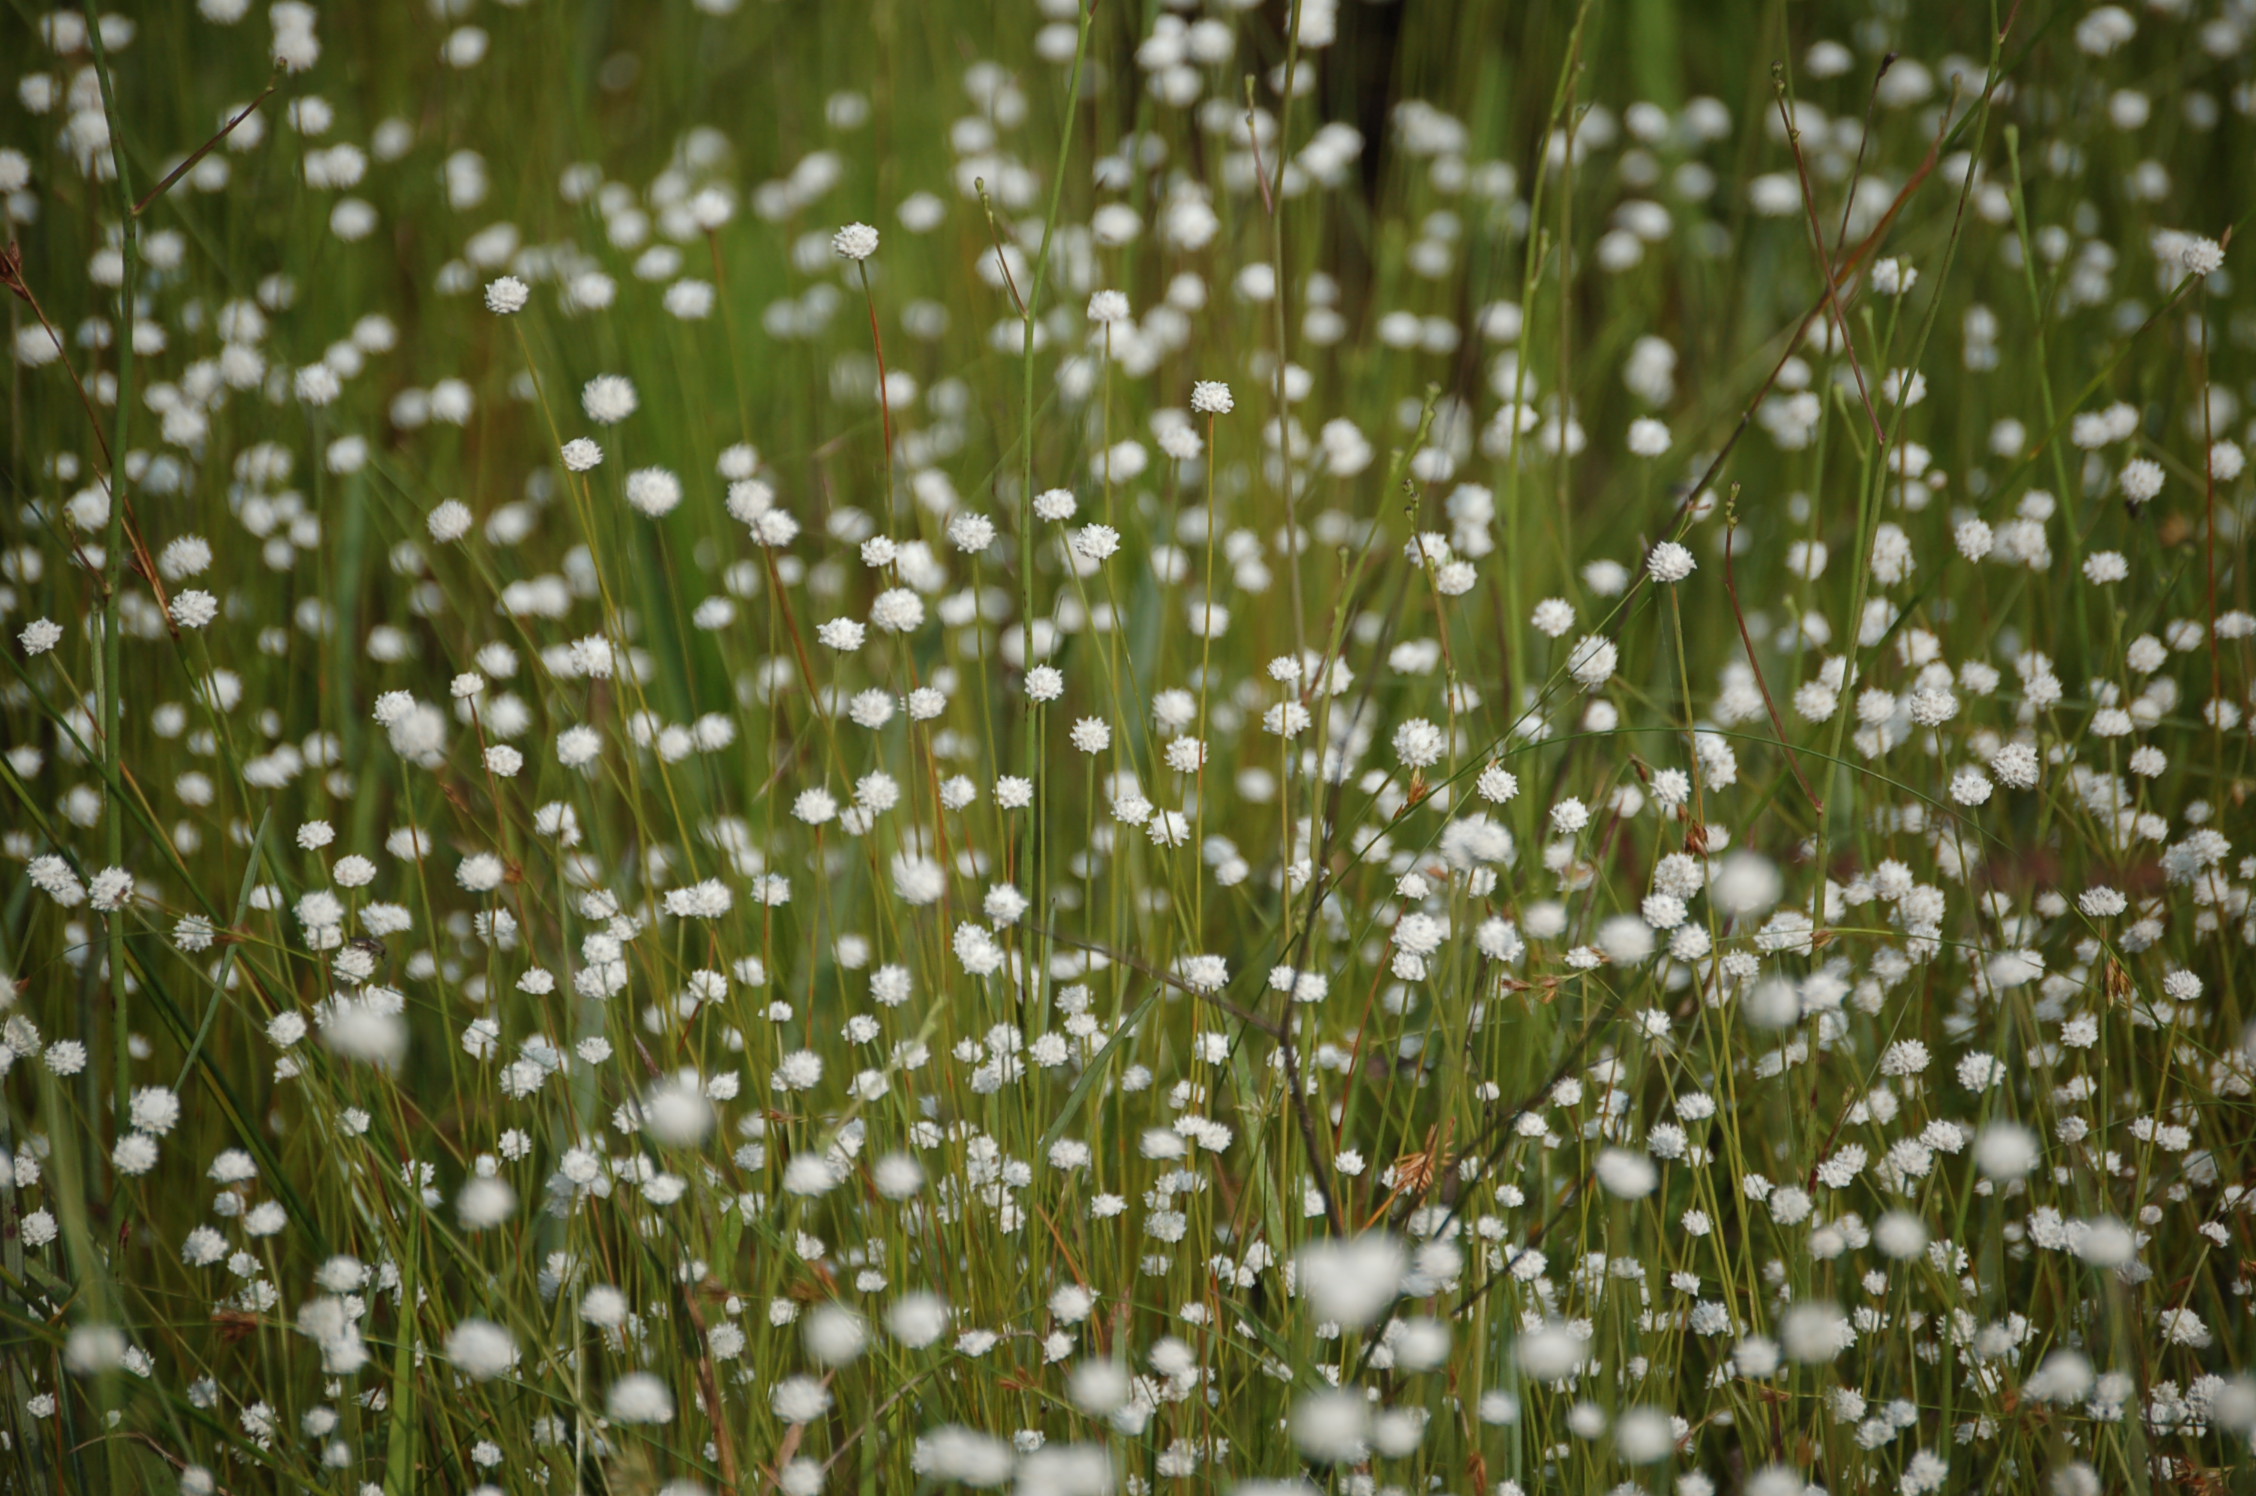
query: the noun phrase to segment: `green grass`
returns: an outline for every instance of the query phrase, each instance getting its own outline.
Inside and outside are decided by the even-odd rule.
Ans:
[[[0,972],[0,1490],[858,1492],[1013,1484],[1031,1496],[1191,1490],[1723,1492],[2249,1489],[2249,829],[2251,313],[2235,242],[2256,177],[2238,12],[2169,6],[2108,14],[2048,5],[1422,4],[1226,8],[750,4],[720,16],[686,5],[330,6],[310,69],[273,67],[274,20],[140,6],[97,56],[73,17],[1,16],[0,179],[17,244],[1,541]],[[582,394],[599,374],[632,382],[634,412],[599,422]],[[679,481],[662,515],[629,502],[654,467]],[[1075,562],[1087,525],[1117,531],[1117,554]],[[867,261],[833,251],[848,223],[877,228]],[[502,275],[530,287],[523,311],[486,309]]]

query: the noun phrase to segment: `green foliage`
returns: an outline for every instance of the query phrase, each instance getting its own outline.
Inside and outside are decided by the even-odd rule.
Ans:
[[[2250,307],[2232,245],[2255,174],[2243,7],[1318,3],[1028,7],[798,3],[201,5],[1,19],[0,193],[11,228],[0,739],[0,1490],[892,1491],[1013,1482],[1029,1496],[1206,1489],[1496,1492],[2225,1489],[2248,1462],[2250,777]]]

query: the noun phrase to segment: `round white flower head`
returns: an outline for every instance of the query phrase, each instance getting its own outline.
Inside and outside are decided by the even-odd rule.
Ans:
[[[1574,647],[1569,656],[1568,670],[1587,691],[1596,692],[1602,689],[1613,674],[1618,662],[1618,651],[1613,643],[1601,636],[1585,635]]]
[[[1667,1459],[1675,1447],[1675,1434],[1668,1415],[1659,1409],[1641,1406],[1628,1409],[1616,1419],[1613,1430],[1616,1453],[1624,1463],[1632,1465],[1651,1465]]]
[[[957,548],[965,553],[976,554],[984,550],[993,542],[996,532],[992,521],[985,516],[968,511],[961,511],[951,518],[947,527],[948,537]]]
[[[835,254],[841,258],[857,262],[866,260],[877,251],[880,236],[875,228],[863,223],[851,223],[839,229],[833,236],[832,247]]]
[[[641,513],[653,518],[662,517],[678,505],[682,497],[682,486],[677,476],[666,469],[652,467],[635,470],[627,479],[626,496],[629,504]]]
[[[1786,1357],[1798,1363],[1814,1365],[1834,1360],[1855,1336],[1839,1306],[1828,1300],[1807,1300],[1790,1306],[1780,1320],[1779,1334]]]
[[[1622,1199],[1639,1200],[1652,1193],[1658,1182],[1658,1170],[1647,1154],[1624,1148],[1609,1148],[1600,1153],[1594,1168],[1597,1179],[1608,1193]]]
[[[771,1407],[778,1417],[788,1424],[799,1425],[812,1423],[822,1418],[832,1405],[832,1395],[821,1382],[810,1376],[799,1375],[783,1379],[771,1392]]]
[[[607,1399],[607,1411],[613,1420],[623,1423],[663,1424],[671,1421],[674,1414],[674,1403],[670,1392],[664,1382],[649,1372],[633,1372],[611,1385]]]
[[[1130,302],[1124,293],[1112,290],[1102,290],[1092,294],[1088,306],[1087,314],[1090,321],[1103,325],[1122,323],[1128,320],[1130,313]]]
[[[644,1132],[664,1147],[690,1147],[700,1142],[711,1132],[714,1117],[695,1072],[685,1071],[655,1083],[644,1096],[641,1109]]]
[[[529,299],[529,287],[517,277],[505,275],[490,282],[486,288],[485,297],[487,308],[497,315],[512,315],[523,309]]]
[[[1572,1373],[1583,1362],[1589,1342],[1579,1328],[1569,1323],[1554,1320],[1545,1322],[1541,1327],[1521,1335],[1515,1346],[1515,1354],[1522,1370],[1537,1381],[1556,1381]]]
[[[1203,414],[1217,415],[1230,413],[1234,406],[1233,396],[1227,384],[1219,381],[1196,381],[1194,385],[1191,401],[1192,411]]]
[[[184,628],[203,628],[217,618],[218,604],[212,593],[199,589],[190,589],[173,596],[171,610],[174,621]]]
[[[614,1328],[624,1323],[629,1309],[627,1298],[618,1288],[607,1284],[599,1284],[588,1289],[582,1297],[579,1312],[583,1321],[598,1328]]]
[[[2041,1140],[2028,1128],[2013,1121],[1997,1121],[1983,1128],[1975,1139],[1974,1155],[1977,1168],[1985,1177],[1995,1180],[2010,1180],[2023,1178],[2033,1170],[2041,1159]]]
[[[474,1380],[489,1380],[510,1370],[517,1362],[518,1350],[512,1335],[505,1327],[487,1320],[472,1318],[460,1322],[450,1334],[446,1344],[446,1356],[456,1370]]]
[[[307,405],[319,407],[332,403],[340,394],[342,387],[338,376],[327,364],[314,364],[299,369],[294,377],[294,388],[299,399]]]
[[[507,1182],[495,1176],[472,1176],[457,1196],[457,1217],[466,1230],[481,1231],[498,1226],[514,1213],[517,1203],[516,1194]]]
[[[433,508],[427,517],[427,528],[434,541],[443,544],[461,539],[472,528],[474,516],[468,506],[456,499],[448,499]]]
[[[1655,546],[1649,555],[1647,563],[1649,575],[1658,583],[1673,584],[1689,576],[1696,566],[1696,561],[1689,549],[1677,542],[1665,541]]]
[[[588,471],[599,465],[603,459],[602,448],[592,440],[584,437],[566,441],[561,450],[561,458],[567,470],[575,473]]]
[[[944,1302],[932,1294],[916,1292],[905,1295],[888,1307],[885,1326],[894,1337],[912,1349],[920,1349],[933,1343],[945,1331],[949,1313]]]
[[[2164,486],[2165,474],[2159,463],[2147,458],[2135,458],[2125,464],[2119,476],[2120,485],[2126,500],[2134,506],[2148,502],[2156,497]]]
[[[112,1370],[122,1364],[127,1353],[128,1343],[124,1333],[111,1324],[85,1323],[74,1327],[67,1338],[64,1356],[65,1367],[75,1375],[91,1376]]]
[[[2198,277],[2208,277],[2223,266],[2224,250],[2216,240],[2203,237],[2194,237],[2185,242],[2179,253],[2180,263],[2188,273]]]
[[[1351,1238],[1319,1239],[1304,1246],[1295,1256],[1296,1282],[1320,1318],[1355,1328],[1372,1323],[1395,1298],[1410,1262],[1401,1241],[1386,1232],[1374,1232]]]
[[[842,1305],[828,1304],[817,1307],[807,1318],[803,1330],[805,1343],[811,1358],[821,1365],[832,1366],[845,1364],[859,1355],[867,1343],[868,1331],[862,1316]]]
[[[1447,746],[1446,734],[1428,719],[1415,718],[1401,724],[1394,735],[1393,744],[1396,754],[1405,767],[1416,769],[1427,767],[1439,760]]]
[[[2071,1228],[2070,1245],[2073,1252],[2087,1265],[2104,1269],[2120,1268],[2135,1259],[2137,1252],[2137,1240],[2130,1227],[2114,1217],[2098,1217],[2081,1222]]]
[[[1883,1256],[1899,1261],[1907,1260],[1924,1251],[1928,1240],[1927,1229],[1917,1216],[1901,1210],[1885,1213],[1874,1226],[1874,1241]]]
[[[623,376],[606,374],[591,379],[583,389],[582,404],[589,419],[604,425],[617,424],[633,414],[638,407],[638,397],[632,382]]]
[[[1548,637],[1555,639],[1561,637],[1574,625],[1576,614],[1572,604],[1561,598],[1550,598],[1537,605],[1531,616],[1531,625]]]

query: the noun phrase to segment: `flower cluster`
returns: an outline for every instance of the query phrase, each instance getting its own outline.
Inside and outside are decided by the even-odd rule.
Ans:
[[[1112,10],[1044,0],[1029,38],[960,7],[776,33],[720,0],[615,50],[515,7],[440,6],[436,46],[356,57],[332,11],[209,0],[178,15],[12,18],[0,199],[15,238],[13,530],[0,551],[8,895],[0,921],[0,1300],[12,1329],[0,1469],[121,1489],[858,1490],[1637,1493],[2216,1488],[2252,1459],[2256,1017],[2237,978],[2254,951],[2251,312],[2214,198],[2256,131],[2240,7],[2097,5],[2066,22],[1800,6],[1792,90],[1688,51],[1681,89],[1537,26],[1513,67],[1559,83],[1498,99],[1481,9],[1406,5],[1395,85],[1358,61],[1374,21],[1333,0]],[[774,120],[692,113],[758,88]]]

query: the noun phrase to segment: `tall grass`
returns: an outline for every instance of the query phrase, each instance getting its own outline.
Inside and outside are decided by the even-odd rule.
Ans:
[[[203,2],[0,20],[18,86],[0,131],[10,297],[0,933],[0,1490],[865,1492],[1013,1485],[1030,1496],[1195,1490],[1478,1493],[2251,1489],[2249,945],[2251,316],[2234,243],[2252,181],[2246,6],[1470,4],[1037,5],[272,6]]]

